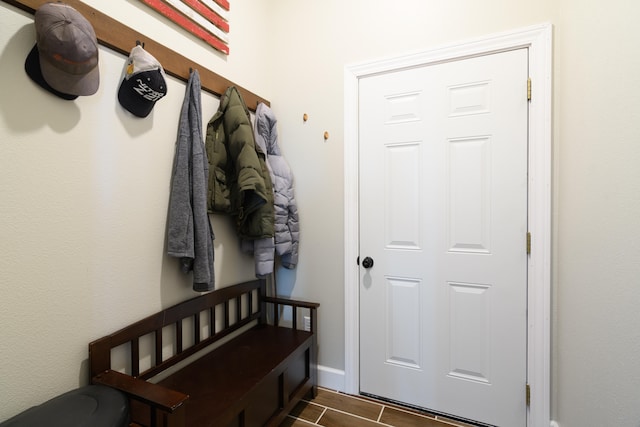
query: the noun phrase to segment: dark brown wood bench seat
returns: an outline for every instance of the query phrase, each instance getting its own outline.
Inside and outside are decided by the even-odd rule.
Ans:
[[[316,396],[317,379],[315,323],[318,304],[264,296],[264,281],[256,280],[220,289],[184,302],[148,317],[89,345],[90,362],[92,383],[110,385],[126,393],[131,398],[132,426],[163,426],[224,427],[277,426],[298,401],[308,394]],[[128,358],[126,372],[118,372],[112,362],[113,349],[124,348]],[[290,327],[279,326],[281,308],[289,306]],[[309,315],[311,322],[311,331],[301,330],[299,318]],[[140,372],[141,360],[154,360],[149,367]],[[141,342],[150,342],[152,356],[148,354]],[[215,346],[213,350],[194,360],[194,356]],[[274,320],[267,323],[267,306],[273,307],[269,312]],[[167,347],[174,348],[173,354],[167,355]],[[211,327],[215,332],[206,334]]]
[[[286,397],[287,402],[293,400],[291,394],[296,392],[299,384],[308,376],[305,349],[309,347],[313,335],[308,332],[266,325],[261,325],[242,334],[238,338],[196,361],[160,382],[164,386],[187,394],[191,397],[187,402],[187,426],[212,426],[210,413],[221,414],[216,425],[223,426],[232,425],[236,414],[244,410],[244,425],[262,425],[261,421],[268,420],[276,408],[284,407],[284,402],[280,402],[281,398]],[[275,393],[282,388],[284,393]]]

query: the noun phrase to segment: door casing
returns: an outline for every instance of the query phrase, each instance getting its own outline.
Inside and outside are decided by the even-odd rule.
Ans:
[[[529,71],[532,84],[532,96],[529,106],[529,129],[528,228],[531,235],[531,249],[528,261],[527,379],[530,390],[530,403],[527,413],[527,425],[531,427],[546,427],[550,425],[551,293],[551,204],[552,138],[552,24],[543,24],[399,56],[346,66],[344,71],[345,103],[344,165],[345,277],[345,392],[359,394],[359,267],[356,262],[359,255],[358,166],[358,80],[373,74],[521,48],[529,48]]]

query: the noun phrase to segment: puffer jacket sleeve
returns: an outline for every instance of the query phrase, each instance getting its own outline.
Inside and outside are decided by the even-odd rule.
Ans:
[[[267,188],[263,174],[263,168],[258,157],[255,146],[253,131],[248,113],[240,95],[235,87],[231,87],[228,92],[229,100],[229,105],[223,118],[225,130],[228,136],[229,157],[234,163],[235,176],[234,181],[237,191],[232,191],[232,197],[238,197],[236,201],[232,200],[232,206],[239,206],[238,221],[242,224],[246,218],[269,200],[272,191],[271,187]]]
[[[242,252],[254,256],[255,273],[256,277],[262,279],[266,278],[273,273],[274,269],[275,253],[274,237],[267,238],[252,240],[241,239],[241,248]]]
[[[287,217],[286,226],[290,241],[286,251],[280,254],[281,265],[286,268],[291,269],[295,268],[298,262],[299,230],[299,222],[297,202],[294,196],[293,183],[292,177],[288,181],[288,187],[284,193],[287,198]]]
[[[270,156],[270,163],[274,172],[275,192],[274,191],[275,205],[275,238],[276,252],[280,259],[282,266],[290,269],[295,268],[298,260],[299,230],[298,208],[294,194],[293,174],[286,160],[281,156]]]

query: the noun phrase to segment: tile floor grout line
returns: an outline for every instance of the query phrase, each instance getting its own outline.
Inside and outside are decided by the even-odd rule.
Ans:
[[[390,427],[394,427],[394,426],[373,420],[359,415],[341,410],[335,408],[331,408],[327,407],[326,409],[327,411],[330,409],[336,412],[340,413],[344,415],[348,415],[362,420],[367,421],[378,424],[382,426]],[[322,417],[318,420],[318,424],[319,423]]]
[[[456,427],[465,427],[453,420],[448,419],[446,418],[442,419],[442,417],[438,416],[436,416],[435,419],[437,421],[444,424]]]
[[[315,403],[309,400],[302,400],[305,402],[313,404],[324,408],[323,412],[316,421],[316,425],[319,425],[319,421],[325,414],[328,409],[330,409],[343,414],[350,415],[365,420],[375,422],[384,426],[395,427],[391,425],[383,423],[380,420],[385,408],[396,410],[402,412],[422,418],[432,420],[453,427],[466,427],[454,421],[434,414],[430,416],[421,413],[417,411],[415,412],[399,406],[389,406],[388,404],[359,397],[358,395],[352,395],[339,391],[325,388],[321,388],[327,392],[353,399],[363,402],[381,406],[381,410],[377,420],[373,420],[348,412]]]
[[[301,418],[296,417],[291,415],[287,415],[287,417],[291,418],[297,421],[300,421],[306,424],[313,426],[318,426],[322,427],[319,424],[311,422]]]
[[[329,408],[337,412],[344,414],[353,416],[367,421],[371,421],[376,422],[382,425],[392,427],[391,425],[383,423],[379,421],[382,415],[385,405],[380,403],[365,399],[360,398],[357,396],[334,390],[328,389],[323,388],[325,391],[349,398],[352,398],[356,400],[374,405],[380,406],[380,413],[378,416],[377,420],[373,420],[354,414],[350,412],[343,411],[335,408],[325,407],[325,411],[323,413],[317,421],[318,423],[322,417]]]
[[[383,404],[384,408],[386,408],[394,410],[419,417],[424,418],[431,420],[436,420],[442,422],[447,422],[452,425],[459,426],[452,421],[448,419],[445,420],[439,419],[437,415],[433,414],[434,415],[429,415],[422,413],[418,410],[412,410],[405,408],[401,406],[391,406],[387,404]]]
[[[389,406],[386,404],[359,397],[358,395],[354,395],[330,389],[322,388],[327,392],[336,394],[342,396],[344,396],[375,405],[379,405],[382,407],[380,415],[377,420],[379,420],[385,408],[388,408],[400,411],[408,414],[415,415],[419,417],[445,423],[457,427],[462,427],[457,424],[453,424],[450,420],[444,420],[440,419],[435,415],[431,416],[422,414],[418,412],[414,412],[406,409],[400,406]]]
[[[387,408],[413,415],[423,418],[440,422],[450,426],[457,427],[464,427],[470,424],[461,424],[449,418],[434,414],[421,413],[419,409],[410,410],[399,405],[395,406],[391,406],[385,403],[380,403],[376,401],[372,401],[367,399],[361,398],[357,395],[352,395],[344,393],[338,392],[334,393],[345,395],[356,399],[365,402],[369,402],[373,404],[378,404],[383,406],[383,408]]]
[[[358,395],[349,394],[344,392],[328,389],[324,389],[325,391],[343,396],[349,397],[364,402],[370,403],[376,405],[380,405],[384,406],[384,404],[374,400],[370,398],[365,398]]]
[[[315,422],[315,424],[317,424],[321,417],[324,415],[328,408],[327,406],[321,405],[312,401],[313,400],[302,399],[301,402],[303,402],[307,404],[308,405],[312,405],[317,406],[323,409],[320,415]],[[300,419],[302,418],[295,417],[293,418]]]
[[[322,412],[318,418],[316,419],[315,423],[318,424],[327,411],[328,409],[329,408],[325,406]]]

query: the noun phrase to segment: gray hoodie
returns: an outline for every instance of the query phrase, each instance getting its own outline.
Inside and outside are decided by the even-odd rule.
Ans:
[[[188,81],[180,117],[171,184],[168,220],[168,255],[180,258],[182,271],[187,272],[193,270],[193,290],[199,292],[214,290],[213,241],[214,237],[207,211],[207,200],[209,165],[204,147],[201,105],[201,86],[198,70],[193,70]]]

